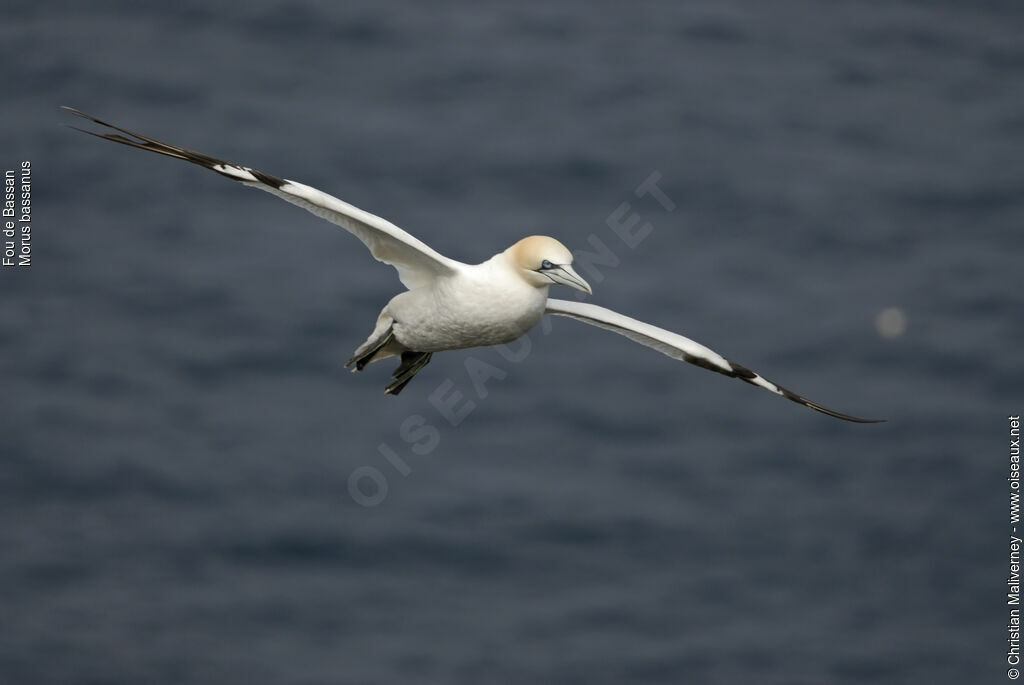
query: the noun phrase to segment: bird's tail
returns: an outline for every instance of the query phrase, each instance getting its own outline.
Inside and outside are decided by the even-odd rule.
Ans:
[[[359,347],[345,365],[346,368],[354,366],[353,371],[362,371],[365,366],[378,359],[393,355],[394,351],[387,348],[395,342],[393,328],[389,324],[383,334],[371,336],[364,344]]]

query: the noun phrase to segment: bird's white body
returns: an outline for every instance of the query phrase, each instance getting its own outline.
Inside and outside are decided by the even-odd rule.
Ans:
[[[619,334],[675,358],[748,382],[828,415],[856,422],[872,422],[829,410],[775,384],[688,338],[592,304],[551,299],[547,296],[551,284],[563,284],[589,294],[592,289],[572,268],[573,254],[552,237],[528,236],[483,263],[470,265],[447,258],[392,223],[305,184],[281,178],[140,135],[67,107],[76,115],[118,132],[100,134],[85,132],[112,141],[198,164],[233,180],[264,190],[338,225],[358,237],[378,260],[393,265],[407,290],[393,297],[379,314],[374,331],[346,365],[361,370],[372,361],[398,355],[403,360],[385,391],[396,395],[429,361],[432,352],[507,343],[525,334],[546,313],[569,317]]]
[[[406,349],[430,352],[507,343],[519,338],[537,323],[543,314],[548,297],[548,286],[536,287],[520,278],[506,254],[501,252],[485,262],[474,265],[461,265],[453,274],[436,278],[432,283],[396,295],[382,310],[381,316],[393,319],[395,339]]]

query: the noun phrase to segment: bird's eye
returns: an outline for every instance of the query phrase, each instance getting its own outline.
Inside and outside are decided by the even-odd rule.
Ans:
[[[546,259],[542,261],[541,268],[546,270],[549,269],[553,268],[553,264],[548,260],[546,260]]]

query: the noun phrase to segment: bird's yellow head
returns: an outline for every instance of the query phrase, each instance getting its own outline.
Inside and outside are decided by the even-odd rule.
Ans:
[[[538,288],[549,286],[553,283],[565,285],[592,295],[592,288],[572,269],[573,255],[565,246],[556,239],[546,236],[530,236],[519,241],[506,250],[506,254],[514,265],[519,268],[523,278]]]

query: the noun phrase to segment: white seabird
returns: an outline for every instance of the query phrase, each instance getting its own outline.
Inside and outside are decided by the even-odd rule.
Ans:
[[[592,295],[591,287],[572,269],[573,253],[552,237],[530,235],[478,265],[465,264],[444,256],[393,224],[312,187],[137,134],[69,107],[63,109],[118,133],[99,133],[71,128],[111,141],[195,163],[245,185],[267,191],[349,231],[362,241],[377,260],[394,266],[406,290],[390,300],[379,315],[374,330],[345,365],[360,372],[368,363],[396,355],[402,360],[385,392],[397,395],[428,362],[434,352],[512,342],[533,327],[545,313],[568,317],[620,334],[664,354],[755,385],[827,415],[852,422],[872,423],[884,420],[861,418],[830,410],[776,384],[688,338],[595,305],[548,298],[549,286],[560,283]]]

